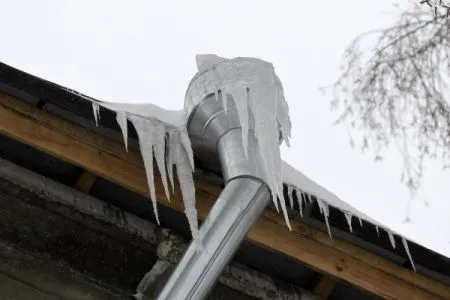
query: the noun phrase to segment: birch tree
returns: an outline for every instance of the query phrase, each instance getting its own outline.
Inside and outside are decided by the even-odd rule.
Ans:
[[[352,140],[365,150],[372,150],[376,160],[382,160],[388,148],[392,146],[397,148],[403,156],[404,167],[401,173],[402,179],[412,191],[419,187],[424,168],[428,160],[441,159],[444,167],[450,164],[450,96],[449,92],[450,64],[450,6],[443,0],[418,1],[401,12],[396,22],[390,27],[371,31],[360,35],[351,42],[345,52],[340,76],[333,86],[333,100],[332,105],[339,113],[338,123],[344,123],[351,128],[350,133],[358,131],[363,138]]]

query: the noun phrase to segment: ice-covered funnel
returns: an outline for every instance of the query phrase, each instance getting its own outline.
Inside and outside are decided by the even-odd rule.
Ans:
[[[261,164],[264,170],[264,179],[271,190],[276,207],[278,207],[276,202],[277,196],[282,199],[281,163],[279,145],[280,138],[289,145],[291,126],[288,105],[284,98],[283,87],[271,63],[255,58],[237,58],[229,60],[213,55],[197,56],[197,64],[200,71],[193,78],[187,90],[185,100],[185,112],[190,120],[193,116],[192,112],[202,103],[207,96],[213,95],[215,100],[222,103],[221,108],[226,113],[231,110],[235,110],[242,136],[242,143],[245,155],[248,156],[248,141],[249,135],[255,136],[258,141],[257,151],[261,156]],[[204,137],[201,128],[196,128],[188,131],[192,139],[203,139],[202,144],[208,144],[214,148],[213,141],[208,137]]]
[[[194,77],[188,87],[185,100],[185,112],[187,116],[187,128],[195,155],[204,164],[222,173],[225,183],[225,187],[200,229],[199,236],[203,246],[200,252],[196,244],[192,243],[157,299],[203,299],[207,294],[247,234],[249,230],[272,198],[277,207],[279,197],[282,210],[286,212],[281,175],[281,161],[279,148],[280,132],[282,140],[289,142],[291,125],[288,113],[288,106],[284,99],[282,86],[274,71],[273,64],[254,58],[238,58],[230,60],[211,55],[197,57],[198,72]]]

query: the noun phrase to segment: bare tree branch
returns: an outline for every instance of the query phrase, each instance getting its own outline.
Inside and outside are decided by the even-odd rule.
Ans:
[[[372,31],[355,38],[345,52],[341,75],[333,86],[333,107],[341,112],[337,122],[349,124],[351,128],[362,132],[362,148],[374,150],[376,160],[382,158],[385,150],[392,145],[399,149],[404,159],[404,168],[402,172],[402,178],[411,190],[418,189],[422,177],[424,164],[427,160],[438,158],[444,160],[444,166],[450,162],[450,96],[448,88],[450,79],[450,7],[441,0],[420,1],[435,10],[433,15],[422,4],[403,12],[394,26],[384,29]],[[369,49],[363,48],[370,39],[375,39],[375,45]]]
[[[423,4],[425,4],[429,6],[429,7],[433,9],[435,16],[435,17],[439,17],[439,15],[444,16],[444,15],[448,17],[450,16],[450,5],[444,0],[423,0],[418,3]]]

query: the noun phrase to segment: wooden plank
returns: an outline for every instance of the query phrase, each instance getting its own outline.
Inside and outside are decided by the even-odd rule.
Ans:
[[[97,176],[87,171],[83,171],[83,172],[78,179],[75,185],[75,188],[78,190],[87,194],[89,194],[90,191],[97,177]]]
[[[370,287],[377,281],[381,284],[387,283],[389,278],[399,279],[408,283],[412,289],[421,289],[437,296],[443,299],[450,299],[450,288],[444,284],[427,277],[420,275],[401,266],[395,264],[373,253],[358,247],[345,241],[334,238],[330,239],[327,233],[309,227],[303,223],[295,220],[291,222],[292,230],[291,234],[299,235],[295,238],[279,237],[280,239],[295,243],[296,246],[288,244],[283,245],[283,253],[296,258],[308,264],[320,271],[324,268],[322,264],[328,264],[329,262],[324,260],[332,259],[333,263],[326,267],[327,271],[321,272],[344,280],[358,286],[352,281],[346,279],[348,270],[354,260],[360,261],[362,266],[365,264],[370,265],[370,269],[374,274],[370,273],[358,268],[350,277],[361,277],[360,281],[365,283],[359,287],[372,293],[383,299],[396,299],[383,294],[381,290],[389,288],[381,288],[379,293],[376,287]],[[306,252],[300,253],[294,248],[301,247],[300,241],[303,237],[320,244],[323,249],[337,250],[334,254],[326,251],[322,251],[322,257],[316,257],[317,261],[310,263],[313,258],[309,256],[309,252],[314,250],[308,247]],[[288,230],[284,222],[275,212],[266,210],[261,218],[270,223],[275,223],[279,226]],[[268,241],[261,244],[262,247],[271,248],[272,243]],[[312,246],[315,244],[309,241],[308,246]],[[399,286],[392,288],[397,289],[404,289]],[[280,231],[276,234],[284,234],[284,232]],[[417,299],[407,297],[403,299]],[[273,247],[277,247],[275,242]]]
[[[310,228],[297,221],[291,221],[292,232],[289,232],[285,225],[280,225],[281,221],[276,212],[266,210],[261,218],[252,228],[248,235],[250,241],[267,249],[280,252],[303,262],[319,272],[338,278],[380,297],[387,299],[450,299],[450,291],[449,287],[396,265],[382,258],[372,254],[369,254],[377,258],[374,262],[364,260],[364,255],[369,252],[334,238],[329,245],[319,241],[329,237],[326,233]],[[344,251],[339,245],[346,244],[346,249],[352,249],[352,255]]]
[[[313,290],[314,293],[324,299],[327,299],[331,294],[337,283],[337,281],[333,278],[329,276],[325,275],[323,275],[320,279],[315,286]]]
[[[296,220],[291,221],[293,232],[288,231],[281,216],[273,211],[266,210],[248,234],[248,241],[270,250],[282,253],[305,263],[318,271],[343,280],[383,298],[388,299],[450,299],[450,287],[415,273],[355,246],[336,239],[331,240],[326,233],[308,227]],[[95,134],[61,119],[48,114],[7,96],[0,94],[0,133],[15,139],[81,167],[96,175],[112,181],[128,189],[143,195],[149,195],[142,160],[134,151],[125,152],[120,143]],[[205,218],[220,191],[219,187],[196,178],[196,194],[198,215],[201,220]],[[183,213],[184,209],[178,187],[170,203],[166,201],[159,176],[155,173],[157,197],[160,203]]]

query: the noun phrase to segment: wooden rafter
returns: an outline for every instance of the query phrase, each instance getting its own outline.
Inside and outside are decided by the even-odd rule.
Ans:
[[[75,185],[75,188],[78,190],[87,194],[89,193],[96,180],[97,176],[88,171],[83,171],[81,175],[79,177]]]
[[[333,278],[327,275],[323,275],[318,281],[315,285],[313,289],[314,294],[318,295],[319,296],[323,299],[327,299],[331,294],[336,285],[337,281]]]
[[[384,299],[450,299],[450,287],[415,273],[351,244],[337,239],[331,240],[326,233],[309,227],[296,220],[291,221],[292,231],[287,230],[282,216],[267,209],[253,227],[247,237],[250,242],[270,250],[278,252],[303,262],[321,273],[343,280]],[[113,140],[95,134],[83,128],[34,108],[9,96],[0,94],[0,133],[22,142],[40,150],[81,167],[96,175],[116,183],[127,189],[148,196],[148,190],[144,168],[140,156],[132,151],[125,152],[123,145]],[[204,219],[212,206],[221,188],[196,178],[196,195],[199,219]],[[163,187],[159,177],[155,173],[155,182],[157,197],[160,203],[183,213],[184,209],[178,188],[170,203],[165,199]]]

